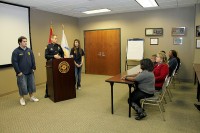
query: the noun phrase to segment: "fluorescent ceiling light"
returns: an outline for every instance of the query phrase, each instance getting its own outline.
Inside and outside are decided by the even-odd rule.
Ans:
[[[154,0],[136,0],[141,6],[145,8],[152,7],[157,7],[158,5],[156,1]]]
[[[83,12],[82,13],[88,14],[92,14],[106,12],[110,12],[112,10],[106,9],[100,9],[96,10],[92,10]]]

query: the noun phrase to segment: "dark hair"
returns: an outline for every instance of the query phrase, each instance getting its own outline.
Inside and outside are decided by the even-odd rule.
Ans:
[[[21,36],[18,38],[18,42],[19,46],[20,44],[24,38],[25,39],[27,40],[27,38],[23,36]]]
[[[174,50],[169,50],[172,52],[172,56],[175,57],[177,57],[177,52]]]
[[[74,46],[74,51],[77,56],[78,52],[81,54],[82,54],[82,52],[80,44],[80,40],[79,39],[75,39],[74,42],[73,46],[74,44],[73,48]],[[76,40],[78,42],[78,46],[79,50],[78,48],[79,51],[77,51],[77,49],[75,45]]]
[[[167,53],[163,50],[159,52],[163,52],[165,54]]]
[[[153,63],[152,62],[149,58],[145,58],[147,59],[142,59],[140,62],[141,68],[142,70],[153,71],[154,67]]]
[[[80,47],[80,40],[79,39],[75,39],[74,42],[74,48],[75,46],[75,42],[77,41],[79,45],[78,47]]]

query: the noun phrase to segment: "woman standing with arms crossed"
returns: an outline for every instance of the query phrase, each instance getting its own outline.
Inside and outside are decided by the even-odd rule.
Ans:
[[[76,85],[77,89],[79,89],[80,91],[81,87],[81,73],[82,67],[84,60],[84,56],[85,54],[83,50],[80,45],[80,41],[77,39],[74,40],[73,48],[71,49],[70,56],[74,58],[75,67],[75,71]]]

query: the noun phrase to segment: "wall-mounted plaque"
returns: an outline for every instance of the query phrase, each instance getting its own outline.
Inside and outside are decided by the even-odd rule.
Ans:
[[[186,32],[186,28],[184,27],[174,27],[176,28],[172,28],[172,36],[184,36]]]
[[[200,25],[199,25],[197,26],[196,27],[196,37],[200,37]]]
[[[173,44],[175,45],[179,45],[183,44],[183,38],[181,37],[174,37]]]
[[[200,40],[198,38],[196,41],[196,48],[200,49]]]
[[[159,42],[158,38],[150,38],[150,45],[158,45],[158,40]]]
[[[145,35],[148,36],[162,36],[163,34],[163,28],[145,28]]]

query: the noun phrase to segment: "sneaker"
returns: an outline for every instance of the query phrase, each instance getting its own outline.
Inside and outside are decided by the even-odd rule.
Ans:
[[[20,103],[23,107],[25,105],[25,101],[24,98],[20,98]]]
[[[45,94],[44,98],[48,98],[50,96],[46,94]]]
[[[30,101],[34,102],[38,102],[40,100],[35,97],[33,95],[30,99]]]
[[[136,117],[135,118],[136,120],[140,120],[147,116],[145,112],[141,113]]]

